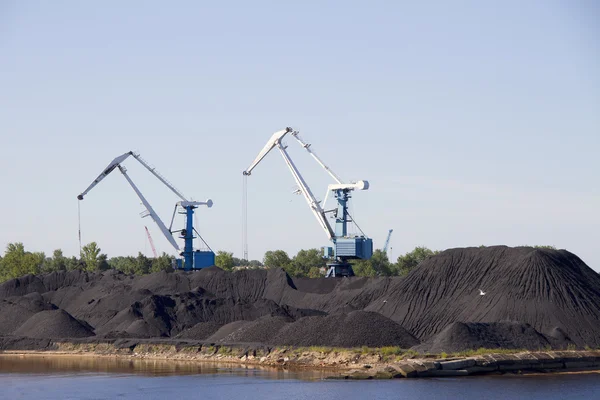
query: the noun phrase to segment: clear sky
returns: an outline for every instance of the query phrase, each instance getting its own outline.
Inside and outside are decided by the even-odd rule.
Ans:
[[[242,255],[241,224],[242,174],[272,133],[287,126],[297,128],[314,149],[344,180],[368,179],[372,187],[367,191],[355,193],[353,211],[360,226],[381,248],[389,228],[395,229],[391,242],[393,258],[421,244],[434,249],[497,244],[516,245],[549,244],[572,251],[593,268],[600,271],[600,7],[596,1],[220,1],[104,1],[98,2],[0,0],[0,246],[21,240],[28,250],[50,252],[59,247],[69,256],[78,253],[76,197],[116,155],[135,149],[187,195],[196,199],[213,198],[214,208],[198,210],[199,229],[212,248]],[[327,240],[302,198],[292,194],[294,183],[279,154],[267,156],[248,180],[249,258],[261,259],[267,249],[283,249],[294,255],[299,249],[327,245]],[[118,171],[99,184],[81,204],[83,242],[96,241],[109,256],[150,253],[143,226],[149,226],[159,251],[172,251],[151,220],[140,219],[141,203]],[[132,159],[125,163],[130,175],[168,225],[176,197]],[[317,196],[322,197],[329,179],[298,145],[288,140],[290,152]]]

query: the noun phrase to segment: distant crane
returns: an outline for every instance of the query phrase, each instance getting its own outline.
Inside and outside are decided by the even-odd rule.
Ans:
[[[348,223],[354,222],[348,211],[348,202],[351,197],[350,193],[354,190],[366,190],[370,187],[368,181],[359,181],[345,184],[311,149],[311,145],[301,139],[298,132],[289,127],[273,134],[267,143],[249,167],[242,174],[248,177],[252,171],[273,148],[277,148],[283,157],[297,184],[299,193],[303,195],[319,224],[333,244],[333,247],[324,247],[324,257],[329,259],[327,277],[348,276],[354,275],[349,259],[370,259],[373,251],[372,239],[366,237],[361,230],[362,236],[350,236],[348,232]],[[322,203],[316,199],[308,185],[291,159],[282,140],[288,133],[300,143],[300,144],[333,179],[336,183],[328,185],[325,199]],[[330,192],[333,192],[337,202],[337,207],[331,210],[325,210],[324,207]],[[328,213],[332,214],[335,219],[335,225],[333,229],[327,218]]]
[[[130,151],[115,158],[91,184],[87,189],[77,196],[78,200],[82,201],[86,194],[115,169],[118,168],[135,192],[146,209],[141,215],[142,217],[151,216],[165,237],[178,253],[183,256],[183,264],[181,259],[176,259],[176,267],[187,270],[198,269],[214,265],[215,259],[215,254],[198,233],[198,237],[210,249],[206,251],[194,250],[193,241],[195,239],[194,232],[199,233],[194,229],[193,222],[193,218],[194,210],[203,204],[209,208],[213,205],[213,201],[209,199],[204,202],[194,201],[190,201],[153,167],[152,167],[138,154]],[[130,155],[134,158],[182,200],[175,204],[175,207],[169,228],[168,229],[130,178],[125,167],[121,165]],[[186,214],[186,227],[178,231],[172,231],[174,218],[179,208],[179,214]],[[178,244],[173,236],[174,233],[180,233],[180,238],[184,239],[184,250],[181,252]]]
[[[385,244],[383,248],[383,253],[387,254],[387,252],[391,236],[393,232],[393,229],[390,229],[388,232],[387,238],[386,239]]]
[[[150,245],[155,258],[158,258],[158,256],[152,237],[146,225],[145,228]]]

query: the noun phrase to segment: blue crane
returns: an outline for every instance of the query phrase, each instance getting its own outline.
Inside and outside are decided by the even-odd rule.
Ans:
[[[383,248],[383,253],[387,253],[387,251],[389,244],[390,240],[393,230],[394,229],[390,229],[388,232],[387,238],[386,239],[385,244]]]
[[[353,259],[370,259],[373,251],[372,239],[365,236],[361,229],[362,236],[350,235],[348,231],[348,226],[351,221],[356,225],[348,211],[348,204],[351,197],[351,192],[355,190],[366,190],[370,187],[368,181],[361,180],[356,182],[345,183],[311,150],[311,145],[301,139],[298,132],[289,127],[273,134],[269,140],[249,167],[242,173],[248,177],[259,162],[274,148],[278,149],[291,172],[299,188],[297,191],[303,195],[316,219],[334,246],[323,248],[325,258],[329,258],[327,277],[350,276],[354,275],[351,265],[349,261]],[[328,185],[327,193],[323,202],[317,200],[306,182],[291,159],[282,140],[288,133],[299,142],[299,143],[333,179],[336,183]],[[333,192],[337,205],[334,209],[325,211],[324,207],[330,192]],[[327,217],[329,213],[333,215],[336,224],[332,227]]]
[[[213,205],[213,201],[209,199],[204,202],[194,201],[190,201],[153,167],[152,167],[138,154],[131,151],[115,158],[91,184],[87,189],[77,196],[78,200],[82,201],[86,194],[115,169],[118,168],[135,192],[146,209],[142,214],[142,217],[151,216],[167,240],[183,258],[183,264],[181,259],[176,259],[176,267],[186,270],[200,269],[214,265],[215,259],[215,255],[198,233],[193,224],[193,218],[194,210],[203,204],[209,208]],[[168,229],[143,195],[127,174],[127,169],[121,164],[130,156],[136,159],[141,164],[182,200],[175,204],[175,207],[169,228]],[[173,231],[173,222],[178,209],[180,214],[184,214],[186,218],[185,228],[177,231]],[[208,248],[208,251],[194,250],[193,242],[195,238],[194,231]],[[173,235],[175,233],[180,233],[180,238],[184,240],[184,248],[182,252],[179,246]]]

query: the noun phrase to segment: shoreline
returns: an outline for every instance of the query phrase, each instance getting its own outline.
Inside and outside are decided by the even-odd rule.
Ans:
[[[102,342],[68,341],[63,340],[47,341],[47,346],[35,349],[13,348],[0,350],[0,355],[28,357],[91,357],[105,359],[163,361],[232,365],[294,371],[318,371],[328,374],[324,379],[385,379],[517,374],[578,373],[586,372],[600,373],[600,350],[533,351],[495,352],[465,356],[418,355],[409,351],[399,354],[390,354],[390,348],[370,349],[366,348],[348,349],[317,347],[300,348],[286,347],[271,347],[251,344],[219,345],[204,343],[176,342],[128,339]]]

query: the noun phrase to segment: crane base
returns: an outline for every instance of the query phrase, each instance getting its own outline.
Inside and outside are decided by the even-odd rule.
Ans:
[[[354,273],[351,264],[347,263],[334,263],[330,264],[326,264],[329,268],[325,278],[334,277],[349,277],[354,276]]]

